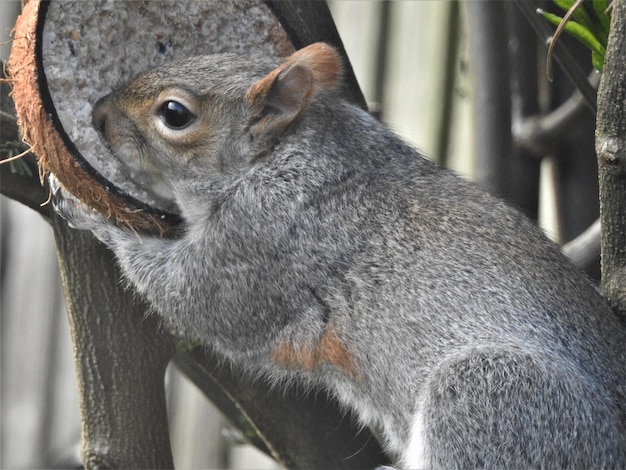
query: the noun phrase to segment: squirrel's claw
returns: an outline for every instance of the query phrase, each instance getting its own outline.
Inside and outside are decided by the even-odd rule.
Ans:
[[[49,174],[48,179],[51,194],[50,198],[52,206],[56,213],[62,218],[67,221],[70,227],[80,230],[91,230],[103,223],[108,223],[105,217],[93,209],[89,207],[64,188],[54,174]]]

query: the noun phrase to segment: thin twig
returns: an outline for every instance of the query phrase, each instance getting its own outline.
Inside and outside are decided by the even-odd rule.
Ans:
[[[549,81],[553,81],[552,68],[552,58],[554,47],[559,38],[561,34],[565,29],[566,25],[576,10],[582,3],[585,0],[577,0],[570,8],[563,17],[560,23],[552,36],[548,47],[546,69],[546,74]]]
[[[15,161],[24,157],[30,153],[32,152],[32,147],[16,155],[2,160],[0,160],[0,165],[2,165],[10,162]]]

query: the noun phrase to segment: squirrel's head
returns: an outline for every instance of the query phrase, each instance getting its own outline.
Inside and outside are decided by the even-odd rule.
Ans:
[[[173,201],[175,184],[195,178],[213,179],[213,175],[233,172],[243,164],[264,154],[289,127],[299,120],[316,96],[336,91],[342,78],[342,63],[336,51],[325,43],[316,43],[294,53],[276,68],[272,61],[228,54],[189,58],[145,73],[97,102],[93,112],[94,125],[106,139],[112,151],[129,168],[129,176],[161,197]]]

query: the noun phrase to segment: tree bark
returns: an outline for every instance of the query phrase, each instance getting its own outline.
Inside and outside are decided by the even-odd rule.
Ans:
[[[615,0],[613,4],[612,22],[604,68],[598,94],[598,110],[596,126],[596,151],[598,158],[600,194],[600,218],[602,227],[601,240],[601,252],[602,286],[614,310],[626,321],[626,69],[624,65],[626,61],[626,0]]]
[[[169,440],[164,383],[165,369],[175,351],[175,339],[160,330],[156,317],[146,317],[147,307],[128,290],[123,287],[111,253],[89,233],[73,230],[61,219],[53,213],[52,219],[66,300],[78,377],[82,432],[82,458],[86,468],[174,468]]]

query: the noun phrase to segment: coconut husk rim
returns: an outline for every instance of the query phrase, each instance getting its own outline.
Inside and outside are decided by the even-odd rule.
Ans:
[[[24,140],[30,146],[38,161],[42,184],[47,173],[53,173],[64,187],[84,203],[120,224],[126,225],[138,230],[157,231],[162,234],[175,227],[180,221],[178,216],[143,204],[111,183],[88,163],[72,142],[61,125],[48,90],[41,49],[43,27],[49,0],[29,0],[16,22],[13,34],[13,41],[7,69],[17,116]]]

